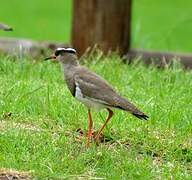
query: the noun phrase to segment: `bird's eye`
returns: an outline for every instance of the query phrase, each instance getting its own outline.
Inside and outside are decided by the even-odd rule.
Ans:
[[[62,51],[55,51],[55,56],[59,56],[61,52]]]

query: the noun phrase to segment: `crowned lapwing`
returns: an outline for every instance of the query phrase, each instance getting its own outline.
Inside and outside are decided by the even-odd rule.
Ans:
[[[92,127],[93,125],[91,113],[91,109],[100,109],[104,108],[108,110],[109,114],[101,128],[99,130],[95,138],[95,142],[97,143],[99,139],[101,133],[104,128],[110,119],[112,117],[113,113],[112,109],[114,108],[126,111],[130,113],[138,118],[142,120],[147,120],[148,116],[137,108],[136,106],[131,103],[126,99],[122,97],[115,91],[113,87],[98,75],[90,71],[86,68],[80,65],[76,54],[76,50],[72,48],[58,48],[53,55],[45,59],[46,60],[50,59],[54,60],[58,60],[61,64],[61,65],[64,70],[64,77],[67,85],[72,95],[78,100],[85,105],[88,109],[88,122],[87,141],[86,146],[89,147],[90,145],[90,141],[92,134]]]

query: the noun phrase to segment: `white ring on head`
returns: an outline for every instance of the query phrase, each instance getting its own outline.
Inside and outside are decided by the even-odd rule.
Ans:
[[[65,48],[57,48],[56,51],[60,51],[65,50]]]
[[[67,51],[76,53],[76,50],[72,48],[57,48],[56,51],[63,51],[67,52]]]
[[[74,51],[72,52],[76,53],[76,50],[72,48],[65,48],[65,51]]]

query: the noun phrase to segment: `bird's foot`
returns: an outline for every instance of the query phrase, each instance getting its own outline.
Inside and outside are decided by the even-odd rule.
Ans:
[[[98,146],[100,142],[101,143],[105,142],[105,137],[103,133],[100,133],[99,136],[97,131],[95,131],[94,133],[93,131],[93,136],[95,144]]]
[[[76,131],[77,134],[76,139],[78,142],[82,142],[82,139],[84,134],[81,128],[78,128]]]
[[[89,144],[93,142],[97,145],[99,145],[101,143],[107,142],[111,140],[112,139],[106,136],[102,133],[98,136],[98,131],[92,131],[91,134],[89,143],[88,140],[86,146],[88,147],[91,145]],[[82,142],[84,137],[88,137],[88,130],[85,134],[81,128],[79,128],[76,130],[77,134],[76,138],[78,142]]]
[[[81,141],[85,134],[86,137],[90,136],[89,140],[90,138],[90,144],[93,140],[94,141],[95,136],[94,138],[95,134],[96,136],[96,131],[94,131],[89,134],[87,130],[86,135],[81,128],[78,128],[76,131],[77,134],[76,139],[79,141]]]

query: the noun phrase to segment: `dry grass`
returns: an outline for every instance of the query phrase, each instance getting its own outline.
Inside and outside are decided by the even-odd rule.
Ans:
[[[0,180],[31,180],[32,178],[31,172],[18,171],[11,169],[6,169],[2,168],[4,169],[0,169]]]

